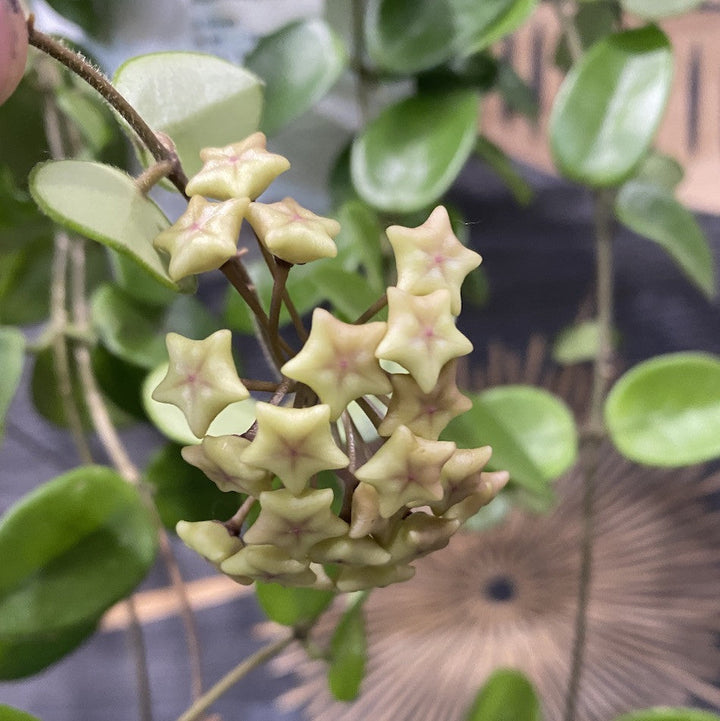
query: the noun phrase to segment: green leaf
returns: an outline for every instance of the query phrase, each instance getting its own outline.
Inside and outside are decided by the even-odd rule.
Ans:
[[[484,0],[480,3],[476,0],[449,0],[454,13],[456,27],[455,50],[464,56],[489,47],[501,38],[517,29],[530,15],[536,7],[538,0]]]
[[[191,177],[202,167],[198,151],[207,146],[223,146],[243,139],[258,128],[262,104],[262,83],[254,74],[231,63],[211,55],[188,52],[159,52],[139,56],[129,60],[118,69],[114,77],[114,84],[119,91],[155,131],[162,131],[172,138],[185,171]]]
[[[199,443],[200,439],[191,432],[186,419],[181,410],[173,405],[156,401],[152,397],[152,393],[167,373],[168,363],[163,363],[149,373],[142,384],[142,400],[145,411],[148,417],[158,430],[170,440],[182,445],[191,445]],[[252,398],[230,404],[220,413],[210,425],[207,434],[212,435],[239,434],[244,432],[251,426],[255,419],[255,402]]]
[[[375,211],[360,200],[349,200],[340,207],[337,217],[342,229],[336,239],[340,261],[345,271],[355,271],[362,266],[369,287],[377,294],[384,292],[384,284],[383,255],[381,245],[382,232],[379,220]]]
[[[474,404],[469,411],[451,421],[441,437],[447,440],[454,440],[461,448],[470,448],[491,445],[494,451],[487,468],[493,470],[508,470],[512,481],[524,488],[543,497],[549,495],[548,483],[561,475],[573,465],[577,454],[577,429],[571,412],[561,400],[545,390],[529,386],[511,385],[495,387],[478,394],[468,394]]]
[[[651,144],[664,111],[671,87],[673,59],[671,46],[665,34],[654,25],[614,34],[596,43],[572,69],[565,79],[555,100],[550,119],[550,141],[554,162],[562,174],[578,182],[595,187],[613,186],[621,182],[640,161]]]
[[[263,611],[270,620],[286,626],[307,627],[330,605],[336,594],[332,591],[298,587],[285,587],[275,583],[266,583],[257,581],[255,585],[256,595],[259,604]]]
[[[173,304],[165,308],[143,304],[135,300],[122,290],[109,284],[104,284],[97,289],[91,300],[91,311],[93,324],[101,339],[110,351],[125,361],[150,370],[167,358],[165,335],[169,332],[176,332],[195,339],[203,338],[217,330],[217,324],[202,304],[192,296],[178,296]]]
[[[202,471],[186,462],[181,455],[181,445],[168,444],[153,456],[145,470],[144,479],[153,488],[153,499],[165,527],[173,532],[179,520],[198,521],[209,519],[227,520],[236,512],[242,502],[242,497],[234,492],[222,492]]]
[[[159,232],[169,227],[169,222],[158,206],[138,189],[132,177],[115,167],[86,161],[60,160],[38,164],[30,175],[30,187],[33,197],[41,209],[55,221],[73,231],[97,241],[131,257],[164,286],[177,290],[194,291],[194,282],[181,281],[177,285],[167,274],[167,260],[154,249],[152,243]]]
[[[623,455],[632,460],[649,465],[672,467],[705,462],[720,456],[720,360],[715,356],[699,353],[678,353],[657,357],[636,366],[622,376],[610,391],[605,406],[605,418],[612,440]]]
[[[55,92],[55,98],[58,106],[68,120],[72,122],[81,135],[92,155],[97,156],[114,138],[113,118],[107,112],[107,108],[100,103],[99,96],[94,96],[75,86],[71,85],[58,88]]]
[[[514,112],[521,113],[533,121],[537,121],[539,113],[538,101],[535,93],[532,89],[517,73],[509,63],[500,61],[497,66],[496,87],[508,109]]]
[[[131,362],[126,361],[111,353],[101,342],[92,347],[91,354],[92,370],[103,393],[116,407],[136,419],[146,421],[147,417],[142,403],[141,392],[142,383],[147,373],[146,369]]]
[[[353,144],[351,155],[351,174],[356,190],[362,198],[375,207],[385,211],[412,212],[434,203],[450,186],[456,178],[472,150],[477,132],[479,106],[477,93],[467,90],[444,93],[418,94],[387,107],[379,116],[369,123]]]
[[[512,193],[516,201],[521,205],[529,205],[534,195],[532,188],[529,184],[515,168],[510,158],[499,147],[483,136],[479,136],[476,141],[475,148],[475,153],[489,165],[501,179]]]
[[[597,357],[599,346],[599,328],[597,320],[592,319],[566,328],[559,333],[553,345],[552,356],[557,363],[564,365],[570,365],[592,360]]]
[[[10,251],[15,251],[25,247],[38,238],[48,242],[52,239],[52,225],[48,218],[40,212],[28,192],[18,187],[11,170],[6,164],[0,164],[0,253],[4,254]]]
[[[270,136],[307,110],[326,94],[339,78],[347,65],[347,53],[342,41],[332,29],[321,19],[313,18],[294,22],[261,39],[253,51],[245,58],[245,66],[264,80],[266,84],[261,129]]]
[[[684,170],[678,161],[671,157],[651,150],[642,162],[637,171],[634,179],[650,182],[670,192],[672,192],[683,179],[684,175]]]
[[[367,596],[363,593],[343,615],[334,632],[331,640],[330,649],[331,656],[328,671],[328,678],[330,690],[336,699],[342,701],[351,701],[357,697],[364,676],[367,656],[367,643],[363,610],[363,603]]]
[[[108,255],[113,277],[117,286],[134,299],[148,305],[157,306],[167,306],[177,298],[177,294],[171,289],[157,281],[153,276],[131,258],[123,254],[108,249]]]
[[[32,658],[32,650],[41,650],[44,643],[79,641],[109,607],[130,593],[146,574],[153,562],[156,550],[156,531],[148,509],[137,491],[112,470],[98,466],[85,466],[62,475],[36,489],[11,508],[0,520],[0,555],[4,559],[0,571],[0,664],[3,678],[15,677]],[[8,653],[9,648],[20,653],[18,665]],[[42,660],[45,665],[56,659],[45,656]]]
[[[371,0],[366,9],[364,28],[366,50],[373,63],[381,69],[402,74],[413,74],[440,64],[453,54],[452,38],[455,32],[454,21],[450,0],[436,0],[420,3],[415,0]]]
[[[317,266],[315,271],[309,279],[322,297],[329,301],[336,316],[346,322],[353,322],[372,305],[376,302],[382,293],[373,290],[365,277],[355,272],[348,272],[336,267],[331,263]],[[384,314],[379,314],[374,320],[382,318]]]
[[[623,185],[616,199],[615,212],[618,219],[632,231],[653,241],[662,246],[689,279],[709,298],[715,294],[715,278],[713,254],[707,239],[692,213],[685,208],[665,189],[653,183],[641,180],[630,180]]]
[[[0,705],[0,718],[3,721],[40,721],[38,718],[28,713],[16,708],[5,705]]]
[[[518,671],[501,669],[493,673],[476,697],[464,721],[542,721],[542,714],[540,704],[532,685],[527,678]]]
[[[622,7],[626,11],[647,19],[652,20],[684,13],[699,7],[704,0],[620,0]]]
[[[112,13],[112,4],[101,3],[96,0],[47,0],[49,5],[58,13],[65,18],[78,25],[91,36],[107,36],[112,26],[112,20],[116,17],[116,13]]]
[[[25,339],[21,331],[12,327],[0,327],[0,367],[3,371],[0,375],[0,442],[3,436],[6,415],[19,383],[24,363]]]
[[[582,49],[584,50],[611,33],[617,28],[621,19],[621,12],[616,0],[596,0],[592,2],[581,4],[574,16],[574,23]],[[570,69],[573,63],[565,34],[561,34],[556,48],[554,60],[555,64],[565,73]]]
[[[720,721],[720,716],[703,710],[691,708],[684,708],[659,707],[635,711],[618,717],[613,721]]]

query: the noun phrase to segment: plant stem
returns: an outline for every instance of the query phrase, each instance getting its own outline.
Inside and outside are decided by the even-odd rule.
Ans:
[[[376,315],[382,309],[387,306],[387,295],[385,293],[353,322],[354,325],[360,325],[366,322]]]
[[[143,637],[142,628],[138,614],[135,599],[132,594],[124,602],[130,622],[128,631],[130,643],[135,661],[136,681],[138,689],[139,721],[152,721],[153,717],[152,708],[152,699],[146,649]]]
[[[252,496],[248,496],[235,514],[227,521],[222,524],[235,536],[240,536],[242,530],[242,526],[250,512],[257,499]]]
[[[277,258],[271,271],[273,274],[273,287],[271,299],[269,322],[269,334],[272,341],[278,337],[281,307],[287,281],[292,266],[293,265]]]
[[[582,41],[575,22],[576,7],[574,0],[555,0],[554,5],[561,27],[562,33],[566,40],[568,50],[573,63],[576,63],[581,57],[583,53],[583,48]]]
[[[355,92],[360,124],[360,128],[365,127],[369,118],[369,97],[366,75],[364,71],[364,30],[365,4],[364,0],[352,0],[352,64],[355,82]]]
[[[145,195],[162,179],[168,176],[173,168],[173,162],[169,160],[163,160],[157,162],[145,169],[135,180],[136,187]]]
[[[161,161],[167,160],[171,162],[174,169],[167,177],[184,196],[187,179],[181,167],[177,154],[163,143],[163,142],[138,113],[114,87],[106,77],[79,54],[71,50],[58,41],[34,28],[34,16],[30,15],[27,22],[29,43],[61,63],[96,90],[120,115],[130,126],[156,160]]]
[[[599,331],[599,342],[593,370],[593,383],[591,401],[583,449],[583,487],[582,518],[583,524],[578,595],[570,673],[564,717],[564,721],[575,721],[579,689],[583,666],[587,628],[587,617],[592,577],[593,555],[593,523],[594,487],[605,435],[603,420],[603,407],[612,374],[612,327],[614,311],[613,292],[613,194],[609,191],[597,191],[594,200],[594,227],[596,247],[596,271],[597,315]]]
[[[296,639],[294,633],[264,647],[244,660],[222,678],[203,695],[176,720],[179,721],[196,721],[216,701],[232,687],[252,671],[270,660],[277,655]]]

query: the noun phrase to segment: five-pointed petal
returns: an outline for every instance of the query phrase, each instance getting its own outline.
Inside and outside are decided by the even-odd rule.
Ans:
[[[246,217],[260,240],[272,254],[290,263],[301,264],[325,257],[336,257],[337,249],[333,239],[340,232],[340,226],[337,221],[319,216],[302,207],[293,199],[288,197],[279,202],[268,204],[256,202],[250,203]]]
[[[450,292],[444,288],[423,296],[416,296],[394,287],[387,289],[388,305],[388,330],[375,352],[377,358],[395,361],[408,370],[424,393],[429,393],[437,382],[441,370],[448,361],[471,352],[473,347],[469,340],[455,327],[455,320],[450,311]]]
[[[261,132],[256,132],[242,141],[223,147],[208,147],[199,152],[204,164],[200,171],[190,179],[186,187],[186,193],[190,196],[201,195],[222,200],[232,198],[247,197],[254,200],[267,188],[276,177],[290,168],[290,163],[285,157],[266,151],[266,136]]]
[[[425,295],[439,289],[447,289],[451,295],[451,313],[457,316],[461,309],[461,299],[460,288],[466,276],[481,263],[482,259],[480,255],[462,245],[453,232],[447,210],[442,206],[437,206],[423,224],[415,228],[392,226],[387,229],[386,233],[395,255],[398,276],[397,287],[414,295]]]
[[[449,422],[472,407],[472,402],[458,390],[455,379],[457,362],[453,360],[444,366],[433,389],[428,393],[423,393],[415,380],[408,374],[394,374],[391,378],[393,389],[392,398],[385,417],[378,429],[379,435],[388,436],[400,425],[405,425],[415,434],[435,441]]]
[[[335,445],[330,428],[330,407],[324,404],[303,408],[280,407],[266,403],[257,403],[256,410],[258,427],[256,436],[241,458],[244,463],[271,471],[281,479],[286,488],[297,496],[304,491],[310,478],[316,473],[322,470],[345,468],[349,463],[349,458]]]
[[[399,426],[385,444],[375,453],[371,459],[357,470],[355,474],[358,479],[375,487],[378,493],[380,514],[383,518],[387,518],[408,503],[438,501],[443,497],[443,490],[440,477],[442,467],[455,451],[456,445],[452,442],[426,440],[415,435],[406,426]]]
[[[333,489],[309,489],[296,496],[286,489],[264,492],[260,496],[261,511],[256,521],[244,535],[245,542],[249,544],[272,544],[282,549],[292,557],[298,559],[305,559],[310,548],[321,541],[331,538],[346,535],[349,528],[348,524],[336,516],[331,509],[333,498]]]
[[[176,333],[169,333],[166,338],[169,360],[168,372],[153,392],[152,397],[157,401],[173,404],[182,410],[193,433],[200,438],[204,435],[213,419],[229,404],[249,397],[249,393],[238,376],[232,356],[230,331],[224,329],[216,332],[207,338],[199,341],[188,339]]]
[[[224,561],[220,567],[221,571],[236,579],[248,578],[270,582],[276,582],[293,586],[304,586],[313,585],[317,578],[315,574],[309,567],[307,561],[300,561],[289,556],[286,551],[270,544],[248,545]]]
[[[250,201],[246,198],[238,198],[219,203],[212,203],[199,196],[195,196],[190,199],[186,212],[171,227],[163,231],[153,240],[154,248],[167,252],[170,256],[168,273],[174,281],[193,274],[217,269],[236,254],[238,237],[241,225]]]
[[[353,325],[341,322],[323,309],[318,308],[313,312],[311,333],[302,350],[282,367],[282,373],[288,377],[306,384],[316,392],[322,402],[329,405],[331,421],[337,419],[350,401],[366,394],[385,394],[391,392],[392,386],[374,354],[376,348],[386,331],[386,324],[382,322]]]

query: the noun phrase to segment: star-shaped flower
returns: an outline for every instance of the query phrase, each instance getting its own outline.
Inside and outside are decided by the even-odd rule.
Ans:
[[[448,361],[471,352],[473,347],[469,340],[455,327],[455,320],[450,310],[450,294],[448,290],[442,289],[423,296],[416,296],[394,287],[387,289],[388,305],[388,328],[375,353],[376,358],[395,361],[408,370],[424,393],[429,393],[437,382],[441,370]]]
[[[443,497],[443,489],[440,480],[441,469],[457,448],[454,442],[425,440],[415,435],[406,426],[399,426],[385,444],[375,453],[371,459],[355,472],[357,479],[373,486],[378,491],[380,515],[384,518],[388,518],[398,510],[409,503],[437,501]]]
[[[167,252],[170,256],[168,273],[172,279],[176,281],[189,275],[217,269],[236,254],[238,238],[242,222],[250,202],[248,198],[237,198],[220,203],[212,203],[199,196],[194,196],[190,200],[186,211],[173,225],[160,233],[153,241],[154,248]]]
[[[197,467],[223,491],[235,491],[258,497],[261,492],[272,489],[272,476],[269,471],[251,466],[240,460],[240,454],[250,446],[250,441],[238,435],[212,436],[205,435],[201,444],[184,447],[181,452],[184,459],[189,463]]]
[[[462,245],[453,232],[447,210],[442,206],[437,206],[423,225],[413,228],[407,228],[400,226],[392,226],[387,229],[386,233],[395,255],[398,276],[397,287],[414,295],[425,295],[439,289],[447,289],[451,295],[451,313],[456,316],[461,312],[461,298],[460,289],[465,277],[481,263],[482,259],[480,255]]]
[[[442,468],[440,479],[444,490],[443,498],[439,501],[428,504],[436,515],[441,515],[450,507],[477,491],[481,472],[491,457],[492,451],[490,445],[479,448],[471,449],[457,449],[453,455]]]
[[[349,537],[355,539],[363,538],[385,528],[387,521],[380,516],[379,495],[375,487],[369,484],[360,482],[353,492],[351,508],[351,520]]]
[[[313,312],[311,332],[302,350],[282,367],[281,372],[288,377],[306,384],[316,392],[322,402],[330,406],[330,420],[336,420],[351,401],[366,394],[386,394],[393,390],[387,375],[374,355],[376,348],[386,331],[386,322],[377,322],[355,325],[344,323],[336,319],[324,309],[318,308]]]
[[[386,415],[378,429],[379,435],[388,436],[400,425],[405,425],[415,434],[435,441],[450,421],[457,416],[469,410],[472,406],[472,402],[458,390],[456,383],[456,360],[446,364],[441,371],[436,384],[429,393],[423,393],[415,380],[408,374],[395,374],[391,376],[393,390],[390,404]]]
[[[391,555],[376,542],[372,538],[366,537],[354,539],[347,536],[342,536],[321,541],[309,550],[308,555],[311,560],[320,563],[337,563],[345,565],[366,566],[384,565],[391,560]]]
[[[309,567],[307,561],[300,561],[290,557],[285,551],[272,544],[246,546],[221,564],[220,568],[222,572],[234,578],[240,577],[295,586],[306,586],[313,585],[317,578],[315,574]]]
[[[483,507],[492,501],[507,483],[510,477],[508,471],[497,471],[493,472],[482,472],[472,477],[477,481],[476,491],[467,496],[462,500],[451,507],[441,515],[444,519],[457,520],[462,523],[475,514]]]
[[[279,202],[268,204],[254,202],[250,204],[247,214],[247,219],[255,231],[259,239],[272,254],[290,263],[301,264],[325,257],[336,257],[337,249],[333,239],[340,232],[340,226],[337,221],[319,216],[304,208],[291,198],[286,198]]]
[[[290,163],[285,157],[266,151],[266,136],[261,132],[256,132],[242,141],[221,148],[209,147],[199,151],[204,164],[200,171],[190,179],[186,187],[186,193],[190,196],[201,195],[222,200],[232,198],[247,197],[254,200],[267,188],[276,177],[290,168]]]
[[[297,496],[286,489],[264,492],[260,496],[261,511],[256,521],[244,535],[244,541],[249,544],[272,544],[283,550],[291,557],[299,560],[306,559],[310,548],[321,541],[348,534],[349,526],[332,512],[333,489],[325,489],[309,489]]]
[[[183,542],[190,548],[194,550],[213,564],[218,565],[244,547],[243,543],[238,537],[230,534],[223,524],[217,521],[201,521],[197,522],[179,521],[176,526],[176,532]]]
[[[249,393],[238,376],[231,351],[231,331],[223,329],[200,341],[192,340],[171,332],[165,337],[169,356],[169,364],[167,374],[151,394],[154,400],[175,405],[184,413],[192,433],[199,437],[204,435],[213,419],[229,404],[249,397]]]
[[[261,402],[256,405],[256,411],[258,428],[256,436],[241,458],[244,463],[273,472],[293,494],[298,495],[304,491],[310,478],[319,471],[343,468],[349,464],[349,458],[335,445],[330,428],[330,407],[325,404],[304,408],[281,407]]]
[[[392,541],[387,547],[393,562],[403,564],[411,561],[446,546],[461,524],[458,519],[441,519],[421,511],[417,511],[411,514],[401,522]]]
[[[385,587],[394,583],[401,582],[411,579],[415,573],[415,569],[411,566],[390,564],[392,565],[379,566],[353,567],[347,566],[341,569],[336,582],[337,589],[342,592],[350,592],[373,588]]]

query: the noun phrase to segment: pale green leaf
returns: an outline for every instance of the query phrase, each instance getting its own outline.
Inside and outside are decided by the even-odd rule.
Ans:
[[[287,587],[274,583],[265,583],[258,581],[255,585],[256,597],[261,608],[270,620],[283,625],[301,627],[310,625],[329,605],[337,595],[332,591],[298,587]]]
[[[332,636],[330,649],[331,655],[328,671],[328,678],[330,690],[335,698],[342,701],[350,701],[357,697],[365,672],[367,657],[367,643],[363,610],[363,602],[367,596],[361,595],[342,616]]]
[[[610,391],[605,407],[605,418],[612,440],[623,455],[637,462],[656,466],[675,467],[708,461],[720,456],[720,360],[715,356],[699,353],[677,353],[654,358],[636,366],[622,376]]]
[[[0,326],[0,367],[3,371],[0,375],[0,441],[3,435],[6,415],[19,383],[24,363],[25,341],[23,333],[16,328]]]
[[[654,20],[674,15],[678,15],[692,10],[702,5],[703,0],[620,0],[622,7],[626,11],[650,20]]]
[[[542,713],[538,698],[532,685],[528,679],[518,671],[501,669],[494,672],[481,689],[467,715],[464,721],[542,721]]]

